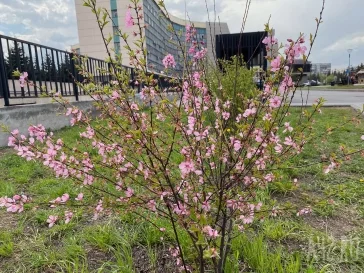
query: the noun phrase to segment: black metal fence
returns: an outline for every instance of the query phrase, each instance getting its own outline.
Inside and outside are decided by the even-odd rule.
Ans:
[[[4,100],[4,106],[12,106],[20,102],[12,103],[12,100],[23,98],[36,98],[44,95],[48,95],[51,90],[59,93],[63,96],[74,96],[77,102],[80,95],[86,95],[84,91],[78,88],[76,81],[83,81],[82,76],[78,73],[73,53],[10,37],[6,36],[0,35],[0,95]],[[111,80],[109,63],[99,59],[88,57],[85,64],[87,71],[92,74],[96,82],[103,84],[108,84]],[[178,90],[177,86],[169,81],[170,77],[153,74],[153,78],[157,80],[160,87],[169,91]],[[12,74],[15,70],[28,73],[28,80],[33,84],[20,85],[19,78]],[[130,76],[130,86],[137,88],[139,92],[143,83],[134,86],[135,79],[134,78],[135,74],[132,68],[124,66],[123,67]]]
[[[83,91],[78,89],[74,79],[80,80],[80,75],[77,73],[73,53],[29,42],[6,36],[0,35],[0,96],[4,98],[5,106],[11,105],[11,99],[22,98],[34,98],[39,97],[52,91],[58,92],[64,96],[75,96],[77,101],[79,95],[83,95]],[[94,75],[95,80],[104,83],[109,81],[108,67],[108,65],[105,61],[89,57],[86,62],[87,70]],[[34,84],[31,85],[27,84],[23,87],[21,87],[17,77],[13,76],[13,71],[28,72],[28,80]]]
[[[243,56],[243,61],[250,70],[251,67],[258,66],[265,71],[267,70],[267,59],[264,57],[267,55],[266,48],[262,41],[267,35],[267,32],[262,32],[239,33],[229,34],[224,34],[216,35],[216,55],[218,59],[230,60],[232,56]]]

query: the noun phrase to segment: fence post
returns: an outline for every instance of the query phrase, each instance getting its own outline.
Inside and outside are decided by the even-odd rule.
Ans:
[[[1,40],[1,36],[0,38],[0,96],[1,94],[4,98],[4,105],[6,106],[10,106],[9,97],[9,89],[7,75],[5,67],[5,61],[4,57],[2,44]]]
[[[79,101],[78,87],[76,81],[78,77],[77,78],[75,63],[73,57],[74,59],[74,53],[70,53],[70,59],[71,69],[71,73],[73,76],[73,86],[74,94],[76,101]]]

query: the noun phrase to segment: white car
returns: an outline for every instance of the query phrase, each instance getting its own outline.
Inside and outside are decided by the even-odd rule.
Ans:
[[[303,83],[303,86],[311,86],[311,82],[308,81],[308,82]]]

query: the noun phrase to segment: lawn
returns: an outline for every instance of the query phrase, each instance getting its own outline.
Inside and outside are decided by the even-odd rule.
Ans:
[[[358,154],[350,161],[327,175],[323,174],[322,167],[318,164],[300,168],[282,170],[282,179],[270,185],[268,189],[260,193],[268,204],[282,208],[282,212],[277,217],[256,221],[252,227],[234,241],[232,248],[237,255],[227,266],[226,272],[256,272],[260,273],[287,272],[363,272],[364,264],[364,159]],[[129,214],[105,215],[97,220],[91,220],[81,208],[77,209],[75,219],[68,224],[59,223],[50,229],[45,223],[50,211],[40,208],[34,211],[28,210],[22,214],[8,214],[0,209],[0,272],[159,272],[163,273],[176,272],[169,256],[168,232],[162,242],[152,226]],[[66,180],[54,178],[51,172],[38,163],[25,161],[9,149],[1,149],[0,154],[0,196],[11,196],[15,193],[24,192],[45,201],[69,191],[72,195],[73,191]],[[338,145],[345,145],[354,151],[364,147],[360,138],[364,133],[364,125],[361,118],[338,129],[332,129],[342,123],[343,118],[350,120],[358,115],[354,110],[346,108],[327,108],[317,117],[315,131],[318,139],[308,144],[300,156],[291,160],[297,165],[308,165],[316,162],[333,152],[338,153]],[[294,218],[283,212],[294,205],[301,207],[311,206],[312,214]],[[58,132],[68,143],[78,137],[78,131],[73,128]],[[292,112],[292,120],[299,110],[295,108]],[[294,178],[298,180],[297,184],[292,182]]]
[[[338,85],[332,86],[329,85],[325,86],[314,86],[310,87],[310,89],[314,89],[321,90],[319,89],[331,90],[342,90],[349,91],[351,90],[356,91],[354,90],[360,91],[364,91],[364,85]],[[306,88],[308,87],[303,87]]]

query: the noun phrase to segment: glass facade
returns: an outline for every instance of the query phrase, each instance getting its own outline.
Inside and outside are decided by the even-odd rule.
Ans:
[[[113,29],[113,33],[114,47],[115,53],[119,53],[120,49],[120,38],[118,34],[118,25],[119,27],[118,21],[117,2],[117,0],[110,0],[111,15],[112,19]]]
[[[147,50],[148,54],[147,59],[148,64],[151,68],[149,69],[159,73],[165,69],[162,63],[163,58],[168,54],[173,54],[177,64],[175,70],[181,72],[183,69],[183,59],[181,50],[179,50],[179,40],[183,48],[184,47],[189,48],[185,43],[185,26],[169,21],[154,0],[143,0],[144,18],[145,22],[148,26],[145,30]],[[206,28],[197,28],[197,37],[199,41],[203,41],[206,45]],[[169,30],[171,25],[177,34]]]

